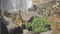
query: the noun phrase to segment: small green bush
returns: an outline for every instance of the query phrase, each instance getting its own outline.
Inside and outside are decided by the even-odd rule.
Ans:
[[[32,27],[32,30],[36,32],[46,31],[45,30],[45,26],[50,24],[49,23],[47,20],[48,19],[42,18],[40,18],[35,16],[35,18],[34,16],[32,22],[27,23],[26,26],[27,28]]]

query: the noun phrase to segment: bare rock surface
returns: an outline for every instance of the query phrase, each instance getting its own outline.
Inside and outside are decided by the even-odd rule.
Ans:
[[[26,28],[24,31],[23,29],[23,34],[33,34],[33,32],[32,31],[28,31]],[[52,34],[52,31],[44,31],[46,32],[42,32],[39,34]]]

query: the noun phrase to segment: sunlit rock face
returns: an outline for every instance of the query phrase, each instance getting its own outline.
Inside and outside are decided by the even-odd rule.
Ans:
[[[43,4],[48,3],[52,1],[55,1],[53,0],[32,0],[32,3],[35,4]]]
[[[53,1],[55,0],[40,0],[40,3],[48,3]]]
[[[33,5],[34,4],[36,4],[40,3],[40,0],[32,0]]]
[[[27,8],[31,7],[32,3],[31,0],[1,0],[1,9],[4,10],[14,10],[25,9],[29,9]]]

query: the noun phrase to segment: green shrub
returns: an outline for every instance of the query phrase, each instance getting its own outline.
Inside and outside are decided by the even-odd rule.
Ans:
[[[32,27],[32,30],[36,32],[46,31],[45,30],[45,26],[50,24],[49,23],[47,20],[48,19],[42,18],[40,18],[35,16],[35,18],[34,16],[32,22],[27,23],[26,26],[27,28]]]

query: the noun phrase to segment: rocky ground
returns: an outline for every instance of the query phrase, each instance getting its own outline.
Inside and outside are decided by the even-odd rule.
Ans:
[[[46,32],[42,32],[39,34],[52,34],[52,31],[44,31]],[[27,30],[28,29],[24,30],[24,33],[22,34],[32,34],[32,32]]]
[[[48,17],[55,13],[56,13],[57,9],[59,13],[60,9],[58,8],[60,8],[60,4],[57,3],[57,5],[55,2],[51,2],[51,3],[44,4],[40,4],[36,5],[36,8],[38,9],[33,9],[32,7],[31,11],[27,10],[22,10],[21,15],[23,20],[25,21],[29,21],[29,20],[32,16],[45,17],[47,18]],[[10,23],[12,22],[8,20],[10,20],[12,20],[8,18],[7,20],[9,21],[10,24],[7,26],[9,30],[11,28],[18,27],[12,23]],[[51,31],[48,31],[44,32],[39,33],[41,34],[51,34],[53,32]],[[33,34],[27,30],[22,30],[25,32],[22,34]]]

